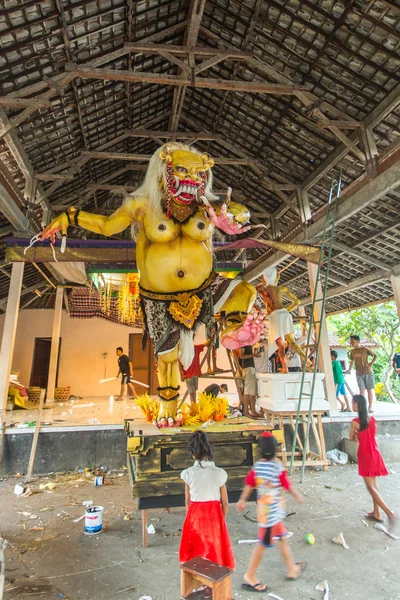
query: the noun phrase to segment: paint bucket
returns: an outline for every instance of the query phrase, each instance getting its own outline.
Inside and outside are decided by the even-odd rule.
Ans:
[[[85,519],[84,530],[85,534],[90,535],[94,535],[100,533],[102,529],[103,506],[90,506],[85,512]]]
[[[105,480],[104,476],[96,476],[94,480],[94,485],[95,487],[99,486],[103,486],[104,484],[104,480]]]

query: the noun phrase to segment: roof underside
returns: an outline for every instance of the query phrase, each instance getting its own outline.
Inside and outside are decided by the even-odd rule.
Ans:
[[[233,198],[246,203],[252,211],[252,222],[268,225],[263,238],[287,236],[298,222],[304,230],[326,203],[332,175],[337,177],[341,169],[344,189],[366,174],[369,182],[383,170],[376,165],[397,155],[399,138],[400,3],[363,0],[192,0],[47,0],[39,1],[0,0],[0,97],[24,99],[25,105],[0,104],[0,156],[16,183],[21,199],[20,212],[38,227],[71,203],[89,211],[107,215],[122,202],[108,187],[137,186],[143,178],[147,160],[124,160],[117,154],[152,154],[161,143],[154,132],[174,131],[203,134],[194,145],[216,157],[229,159],[230,164],[215,164],[215,189],[233,188]],[[387,193],[360,206],[358,211],[338,224],[329,281],[327,312],[335,312],[393,297],[389,268],[400,261],[400,182]],[[25,269],[23,305],[52,307],[54,288],[32,264]],[[8,292],[10,265],[4,265],[4,238],[19,229],[14,217],[0,215],[0,311]],[[306,263],[298,261],[283,271],[281,279],[306,303],[310,295]],[[193,83],[200,80],[247,82],[249,89],[258,83],[293,87],[294,92],[238,91]],[[159,74],[160,84],[145,79],[115,80],[116,72]],[[296,188],[308,194],[309,214],[302,222]],[[249,267],[264,254],[264,249],[249,249],[241,255]],[[37,283],[42,285],[44,296],[35,300],[35,291],[28,291]],[[218,254],[221,260],[234,260],[237,250]],[[97,237],[76,228],[72,237]],[[97,158],[83,153],[101,151],[113,155]],[[191,78],[189,85],[179,86],[174,77]],[[54,272],[38,265],[51,281],[55,281]],[[234,56],[210,60],[224,50]],[[132,132],[145,129],[154,133],[137,137]],[[29,180],[32,175],[42,175],[35,188]],[[199,64],[209,59],[209,66],[201,72]],[[292,259],[285,259],[278,267],[288,266]],[[84,75],[83,68],[91,69],[96,74]],[[210,48],[209,54],[192,50]],[[129,238],[129,229],[118,237]],[[38,100],[50,105],[33,106]],[[376,270],[376,280],[367,279]],[[151,51],[150,44],[163,47]],[[172,55],[164,50],[170,44]]]

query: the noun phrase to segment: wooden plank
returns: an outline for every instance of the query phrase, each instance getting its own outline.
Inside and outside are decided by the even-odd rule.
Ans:
[[[63,181],[69,181],[73,179],[74,178],[74,174],[68,174],[62,175],[64,174],[46,173],[37,173],[34,175],[35,179],[45,181],[52,181],[56,180]]]
[[[336,127],[340,129],[357,129],[363,126],[362,122],[352,121],[338,120],[332,121],[322,120],[317,121],[317,126],[321,128],[328,128],[332,126]]]
[[[148,547],[148,528],[147,530],[148,524],[148,517],[149,511],[146,509],[141,511],[142,515],[142,540],[143,546],[144,548]]]
[[[293,95],[295,91],[308,89],[308,87],[294,84],[288,85],[276,84],[254,81],[249,82],[240,80],[229,80],[205,78],[198,78],[193,81],[191,79],[178,75],[162,74],[139,71],[117,70],[109,70],[96,68],[84,67],[71,63],[66,63],[66,71],[75,77],[79,77],[83,79],[91,79],[153,83],[159,85],[167,85],[189,87],[193,87],[201,89],[216,89],[249,93],[262,93],[280,95]]]
[[[24,479],[24,483],[28,483],[32,480],[32,475],[38,440],[40,429],[40,423],[44,404],[45,394],[45,390],[43,389],[40,394],[40,397],[38,409],[36,417],[36,424],[33,436],[30,455],[28,466],[27,473]]]
[[[170,138],[172,139],[199,140],[210,141],[215,140],[219,140],[219,135],[211,133],[203,132],[194,133],[192,132],[168,131],[157,131],[142,129],[135,130],[129,131],[126,134],[127,137],[131,137],[156,138],[166,139]]]
[[[130,51],[135,53],[139,52],[145,54],[158,54],[159,52],[166,51],[172,54],[187,56],[189,52],[188,47],[184,45],[179,46],[170,44],[152,44],[140,42],[135,42],[133,43],[127,43],[123,46]],[[241,59],[249,59],[253,57],[253,53],[238,50],[221,48],[216,48],[209,46],[191,48],[190,52],[196,56],[215,57],[219,56],[224,58]]]
[[[119,153],[105,152],[82,151],[81,155],[96,159],[122,160],[131,161],[149,161],[152,155],[142,154]],[[250,160],[238,158],[222,157],[214,157],[215,164],[226,165],[230,164],[233,165],[248,165]]]
[[[19,108],[32,107],[36,109],[41,108],[46,108],[51,107],[52,103],[48,100],[35,98],[20,98],[8,96],[0,96],[0,106],[5,107],[15,108]]]

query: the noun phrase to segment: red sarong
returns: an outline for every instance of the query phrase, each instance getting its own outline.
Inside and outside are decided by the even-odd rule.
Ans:
[[[207,502],[191,502],[183,527],[179,555],[180,562],[185,562],[196,557],[201,557],[212,561],[218,564],[234,570],[235,564],[235,560],[225,519],[222,510],[220,501],[209,501]]]

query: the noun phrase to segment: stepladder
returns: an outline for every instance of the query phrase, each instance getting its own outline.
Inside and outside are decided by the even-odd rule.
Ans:
[[[292,434],[295,438],[296,450],[293,466],[297,467],[303,465],[303,459],[306,466],[322,466],[325,471],[331,462],[326,457],[326,449],[322,419],[323,411],[312,411],[310,416],[307,411],[302,411],[298,414],[294,411],[288,411],[278,412],[265,410],[267,425],[271,427],[277,426],[280,430],[284,431],[284,425],[287,424]],[[289,462],[289,454],[286,449],[285,443],[283,443],[280,451],[277,455],[286,467]],[[312,440],[308,439],[307,432],[307,420],[310,419],[311,430],[313,435]],[[298,425],[296,429],[296,419],[298,419]],[[313,441],[313,448],[310,446]]]
[[[233,600],[231,577],[232,571],[228,568],[217,564],[201,557],[197,557],[181,564],[181,596],[182,600]]]

